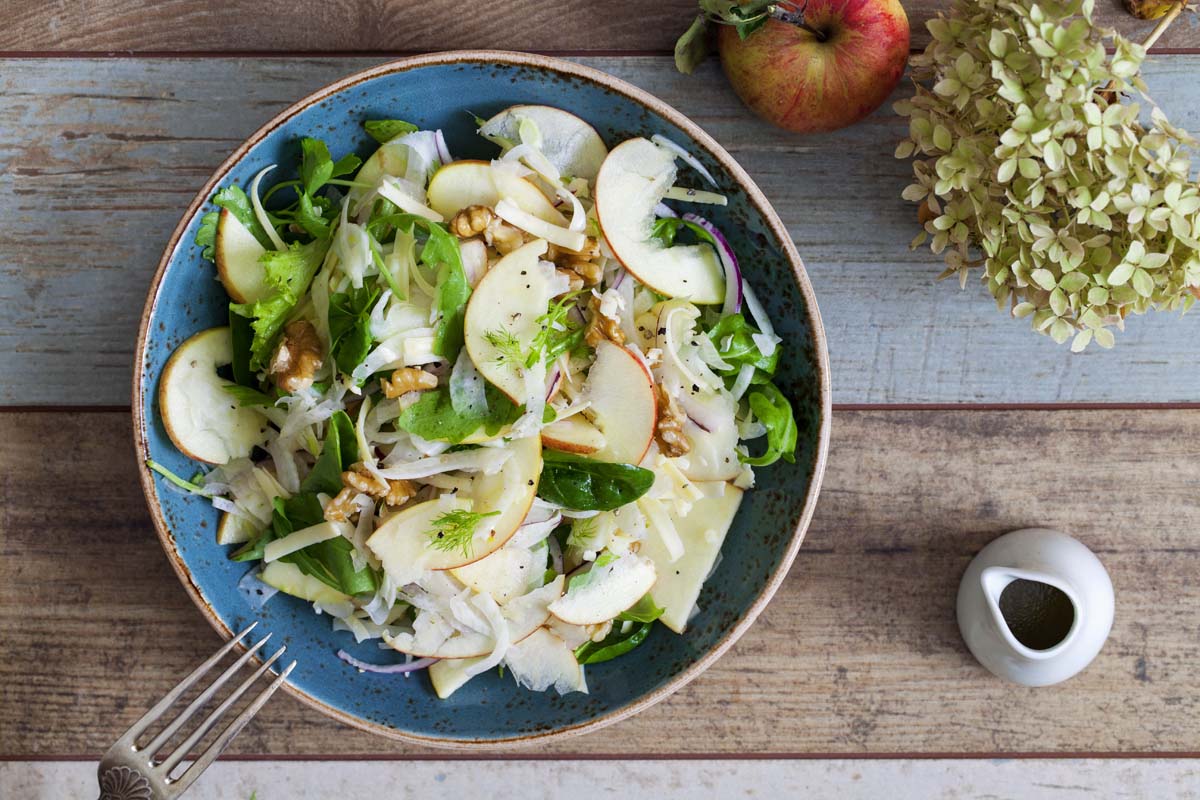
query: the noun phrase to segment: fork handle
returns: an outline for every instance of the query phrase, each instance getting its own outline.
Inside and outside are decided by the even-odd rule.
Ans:
[[[118,765],[107,769],[99,774],[100,794],[99,800],[154,800],[155,796],[151,783],[146,777],[137,771],[125,765]]]

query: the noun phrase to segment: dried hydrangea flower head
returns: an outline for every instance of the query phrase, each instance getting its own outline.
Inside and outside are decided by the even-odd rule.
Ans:
[[[905,199],[924,204],[924,231],[912,242],[915,248],[931,237],[931,250],[945,256],[945,277],[957,274],[963,287],[972,268],[982,267],[984,282],[1000,308],[1032,321],[1032,328],[1080,352],[1093,341],[1109,348],[1126,315],[1151,310],[1187,310],[1200,292],[1200,194],[1190,174],[1194,140],[1153,107],[1147,127],[1136,102],[1121,103],[1122,92],[1150,99],[1138,73],[1146,48],[1092,22],[1094,0],[1032,3],[1028,0],[955,0],[949,16],[928,21],[932,42],[912,60],[915,96],[896,104],[897,112],[909,118],[909,136],[896,149],[897,158],[913,157],[915,181],[902,192]]]

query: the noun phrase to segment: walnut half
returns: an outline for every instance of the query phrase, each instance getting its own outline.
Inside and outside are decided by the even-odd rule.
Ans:
[[[316,371],[323,365],[322,347],[319,337],[313,325],[305,320],[295,320],[284,328],[283,335],[269,364],[268,373],[280,388],[290,393],[302,390],[312,385]]]
[[[413,391],[425,391],[437,388],[438,380],[436,376],[419,368],[411,367],[403,367],[394,371],[390,379],[386,378],[381,380],[381,387],[385,396],[391,400]]]
[[[585,341],[591,347],[596,347],[602,339],[608,339],[619,345],[623,345],[627,340],[618,320],[602,313],[600,298],[593,295],[589,299],[588,305],[589,319],[585,334]]]
[[[663,453],[669,457],[678,457],[684,455],[690,451],[690,443],[683,433],[683,424],[685,416],[677,403],[666,387],[661,384],[657,386],[659,411],[656,432],[656,438]]]

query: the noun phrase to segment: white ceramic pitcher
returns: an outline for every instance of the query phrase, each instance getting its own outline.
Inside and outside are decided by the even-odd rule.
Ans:
[[[957,601],[958,624],[969,650],[985,667],[998,676],[1028,686],[1043,686],[1065,681],[1086,667],[1097,656],[1111,629],[1114,615],[1114,595],[1111,581],[1102,563],[1087,547],[1071,537],[1055,530],[1030,528],[1007,533],[988,544],[971,562],[960,584]]]

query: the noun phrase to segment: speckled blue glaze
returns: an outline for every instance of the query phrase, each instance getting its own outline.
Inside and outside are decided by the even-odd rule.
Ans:
[[[213,539],[219,515],[206,501],[183,494],[155,479],[151,506],[158,505],[181,568],[215,620],[236,631],[255,619],[285,643],[299,663],[291,678],[295,691],[385,733],[423,739],[430,743],[497,742],[571,730],[610,716],[683,683],[675,678],[722,645],[751,611],[787,555],[805,515],[806,497],[823,460],[823,342],[785,253],[763,214],[729,172],[687,132],[612,86],[535,65],[469,62],[434,64],[372,77],[350,85],[294,113],[259,139],[217,182],[246,184],[265,165],[279,163],[272,180],[291,178],[298,160],[298,138],[306,134],[326,140],[335,157],[353,150],[366,157],[375,145],[360,129],[366,118],[403,118],[428,129],[441,128],[455,157],[492,158],[497,149],[475,135],[471,112],[486,117],[513,103],[544,103],[572,111],[592,123],[611,146],[629,136],[663,134],[694,151],[717,178],[730,206],[702,209],[729,237],[785,343],[779,383],[796,407],[801,439],[795,464],[780,463],[759,471],[759,486],[748,494],[723,549],[723,561],[700,595],[701,611],[684,637],[657,627],[643,646],[620,660],[586,668],[590,694],[530,693],[494,673],[476,679],[446,701],[437,700],[424,673],[409,677],[361,674],[335,658],[340,647],[370,662],[395,662],[401,657],[370,642],[357,646],[350,634],[331,631],[330,619],[314,614],[309,604],[280,594],[258,612],[251,611],[235,586],[249,567],[230,561]],[[172,252],[146,319],[135,406],[146,454],[182,475],[191,475],[197,467],[174,448],[161,423],[156,400],[159,374],[175,346],[197,331],[226,323],[226,295],[193,241],[204,206],[193,214]],[[684,182],[699,185],[701,180],[683,170]]]

